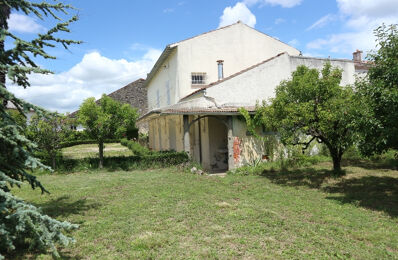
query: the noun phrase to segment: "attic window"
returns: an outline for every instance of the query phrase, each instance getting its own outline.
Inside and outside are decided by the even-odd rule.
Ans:
[[[206,84],[206,73],[192,73],[191,76],[192,82],[191,80],[192,84],[193,85],[202,85]]]

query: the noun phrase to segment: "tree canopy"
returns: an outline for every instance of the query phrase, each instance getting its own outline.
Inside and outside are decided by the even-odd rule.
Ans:
[[[293,72],[291,80],[282,81],[276,89],[276,96],[267,103],[257,107],[256,112],[248,126],[252,128],[258,125],[262,125],[277,132],[283,144],[288,145],[301,145],[303,149],[307,149],[310,143],[314,141],[325,144],[330,152],[333,159],[333,168],[337,173],[341,173],[341,159],[344,152],[348,147],[352,145],[356,137],[355,126],[355,116],[357,116],[356,104],[352,88],[340,86],[342,74],[340,69],[334,68],[327,62],[320,73],[317,69],[311,69],[305,66],[299,66],[295,72]]]
[[[48,74],[52,71],[40,68],[34,61],[35,56],[47,59],[55,59],[53,55],[48,54],[47,50],[60,44],[66,48],[71,44],[80,42],[59,38],[55,35],[60,32],[69,32],[68,25],[77,20],[77,16],[73,16],[67,21],[60,18],[57,13],[67,14],[73,7],[54,1],[50,3],[24,0],[0,0],[0,259],[5,254],[10,253],[18,249],[27,247],[32,250],[45,250],[50,249],[54,255],[58,255],[56,247],[57,242],[65,246],[74,240],[63,232],[78,227],[67,222],[61,222],[44,214],[37,208],[12,194],[12,188],[21,185],[26,180],[32,188],[40,188],[43,193],[47,191],[30,171],[39,168],[46,169],[48,168],[32,155],[37,146],[25,137],[22,127],[18,124],[7,108],[8,104],[12,103],[21,115],[26,114],[31,110],[40,115],[47,114],[44,110],[17,98],[6,89],[6,78],[12,83],[24,88],[29,87],[29,74],[34,73]],[[33,40],[24,40],[11,33],[8,29],[8,19],[11,13],[16,11],[43,19],[51,18],[57,20],[57,24],[46,32],[38,35]],[[10,48],[6,49],[5,42],[9,43]]]
[[[116,101],[104,94],[97,104],[94,98],[87,98],[82,104],[79,109],[78,116],[78,120],[85,128],[85,130],[91,138],[97,140],[99,147],[99,155],[100,159],[99,166],[101,169],[103,165],[103,156],[104,140],[116,138],[127,137],[128,133],[136,129],[135,123],[138,116],[137,110],[126,104],[122,104]]]
[[[377,42],[376,49],[368,55],[369,63],[369,70],[366,78],[357,81],[358,96],[362,102],[361,106],[367,110],[365,116],[360,119],[362,137],[360,141],[360,147],[362,152],[366,155],[370,155],[374,153],[380,153],[388,149],[398,149],[398,30],[397,25],[391,25],[389,26],[383,25],[375,30],[376,42]]]

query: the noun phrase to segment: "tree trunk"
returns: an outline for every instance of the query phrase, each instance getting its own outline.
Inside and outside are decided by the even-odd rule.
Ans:
[[[55,170],[56,166],[56,154],[54,155],[53,153],[52,158],[52,169]]]
[[[102,169],[103,167],[103,153],[104,143],[101,141],[99,144],[99,168]]]
[[[340,171],[341,171],[341,158],[340,158],[337,156],[332,156],[333,162],[333,170],[337,172]]]
[[[341,162],[342,156],[341,152],[335,151],[331,152],[331,154],[333,162],[333,170],[334,174],[338,176],[342,176],[345,175],[344,171],[342,171],[341,166]]]

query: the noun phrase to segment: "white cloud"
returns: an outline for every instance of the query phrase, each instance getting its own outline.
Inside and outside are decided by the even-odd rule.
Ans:
[[[285,19],[281,18],[276,18],[278,19],[275,19],[274,23],[277,25],[285,22]]]
[[[390,16],[394,16],[398,15],[398,1],[396,0],[340,0],[336,0],[338,4],[339,10],[344,14],[356,17],[361,16],[373,17],[378,18]]]
[[[294,39],[288,42],[289,45],[297,47],[300,43],[297,39]]]
[[[9,30],[12,31],[22,33],[36,33],[41,32],[45,30],[45,29],[46,28],[39,24],[32,18],[28,16],[20,14],[15,13],[11,13],[9,18],[8,21]]]
[[[165,8],[163,11],[163,13],[171,13],[175,11],[175,9],[173,8]]]
[[[337,19],[336,15],[330,14],[329,14],[322,17],[309,27],[306,29],[307,31],[318,28],[321,28],[328,24],[328,23],[333,21]]]
[[[226,7],[223,12],[223,14],[220,18],[219,28],[220,27],[221,27],[232,24],[240,20],[241,21],[246,24],[252,27],[254,27],[256,23],[256,18],[254,14],[247,8],[246,4],[245,4],[241,2],[237,2],[235,6],[231,7],[231,6]]]
[[[344,24],[344,32],[330,35],[324,38],[320,38],[308,43],[307,45],[307,49],[311,49],[326,50],[333,53],[346,54],[350,54],[357,49],[365,51],[365,53],[375,48],[375,38],[372,31],[383,23],[388,24],[398,23],[398,0],[380,0],[376,1],[372,0],[336,0],[339,8],[339,14]]]
[[[97,51],[86,54],[81,61],[69,70],[60,74],[45,75],[35,74],[30,76],[31,87],[24,89],[20,87],[11,85],[7,87],[17,96],[37,105],[53,111],[64,112],[68,111],[71,112],[77,110],[82,101],[87,98],[93,96],[98,98],[104,93],[108,94],[139,78],[145,78],[155,62],[160,55],[162,51],[154,49],[149,49],[141,59],[134,61],[128,61],[124,59],[115,60],[103,56]]]
[[[302,0],[244,0],[244,3],[248,5],[249,6],[257,4],[264,5],[268,5],[266,4],[273,6],[278,5],[285,8],[291,8],[293,7],[301,4]]]

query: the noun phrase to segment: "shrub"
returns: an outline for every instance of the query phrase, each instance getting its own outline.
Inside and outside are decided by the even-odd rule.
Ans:
[[[293,156],[286,159],[277,160],[277,161],[257,163],[250,165],[246,165],[228,172],[229,174],[248,175],[261,175],[265,172],[270,171],[276,171],[283,170],[291,168],[306,167],[322,162],[326,161],[330,161],[330,157],[323,156],[321,155],[311,156],[299,154],[294,154]]]
[[[370,158],[371,161],[376,163],[380,165],[387,166],[395,168],[398,168],[398,151],[393,149],[391,149],[379,155],[374,155],[371,157]]]
[[[145,169],[152,168],[171,167],[169,166],[179,165],[189,161],[188,155],[184,152],[164,152],[160,153],[152,153],[148,155],[140,156],[135,155],[131,156],[105,157],[103,167],[112,170],[120,170],[118,169],[126,170]],[[57,157],[57,163],[58,167],[57,171],[64,172],[69,172],[87,170],[94,170],[98,169],[99,165],[99,158],[68,159],[62,159],[62,157]]]
[[[61,143],[61,147],[64,148],[73,146],[77,145],[86,144],[97,144],[98,142],[98,141],[90,139],[86,139],[84,140],[78,140],[63,142]],[[106,139],[105,138],[104,143],[116,143],[120,142],[120,139]]]
[[[133,141],[130,141],[126,139],[122,139],[120,143],[124,146],[125,146],[132,151],[134,155],[143,156],[143,155],[147,155],[151,154],[151,152],[148,148],[141,145],[137,142]]]

